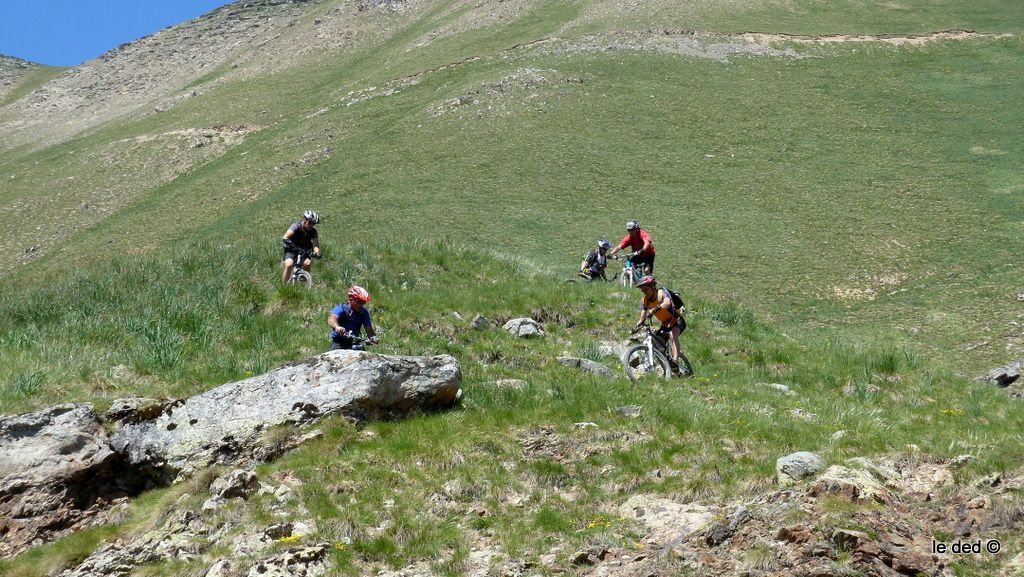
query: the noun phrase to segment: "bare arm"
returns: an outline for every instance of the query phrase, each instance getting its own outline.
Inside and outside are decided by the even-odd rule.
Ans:
[[[667,290],[663,290],[664,296],[658,308],[660,310],[666,310],[672,307],[673,303],[670,295]]]
[[[343,330],[338,323],[338,316],[333,314],[329,314],[328,317],[327,323],[330,328],[336,332],[340,334],[344,332],[344,328]]]

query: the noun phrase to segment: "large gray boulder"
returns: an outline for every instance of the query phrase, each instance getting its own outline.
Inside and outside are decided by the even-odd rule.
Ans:
[[[117,473],[121,459],[112,449],[107,436],[92,406],[87,404],[65,404],[36,412],[10,416],[0,416],[0,545],[0,557],[15,554],[26,548],[99,521],[127,496],[135,491],[138,480],[130,476],[122,476]]]
[[[342,414],[358,420],[404,414],[414,410],[450,406],[457,399],[462,373],[455,359],[446,355],[430,357],[404,357],[345,350],[329,352],[249,379],[226,384],[186,400],[180,405],[160,413],[151,420],[123,423],[112,436],[112,445],[134,466],[157,472],[168,479],[189,475],[194,469],[216,463],[248,463],[264,460],[272,449],[266,446],[261,437],[267,429],[284,424],[299,424],[329,415]]]

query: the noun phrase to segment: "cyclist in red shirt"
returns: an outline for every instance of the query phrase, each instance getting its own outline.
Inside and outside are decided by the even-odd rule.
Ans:
[[[631,220],[626,223],[627,234],[619,244],[610,251],[608,256],[612,256],[628,246],[633,250],[631,260],[634,266],[644,266],[644,275],[652,275],[654,267],[655,251],[650,235],[640,227],[636,220]]]

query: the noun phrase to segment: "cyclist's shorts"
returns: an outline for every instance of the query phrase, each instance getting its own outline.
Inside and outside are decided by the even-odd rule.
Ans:
[[[677,320],[673,323],[669,325],[662,325],[658,332],[668,334],[671,330],[677,326],[679,327],[681,333],[685,331],[687,326],[685,319],[680,315]]]
[[[644,266],[649,266],[652,275],[654,270],[654,266],[655,254],[649,254],[649,255],[637,257],[638,256],[631,257],[631,261],[635,268],[640,268]]]
[[[294,262],[300,264],[297,253],[285,250],[283,260],[287,260],[290,259]]]

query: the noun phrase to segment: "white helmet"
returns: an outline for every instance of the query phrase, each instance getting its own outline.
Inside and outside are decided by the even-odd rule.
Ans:
[[[320,219],[319,215],[315,211],[311,210],[306,210],[303,214],[303,218],[308,221],[315,225],[319,223]]]
[[[639,229],[639,223],[635,220],[631,220],[626,223],[626,230],[629,231],[637,229]]]

